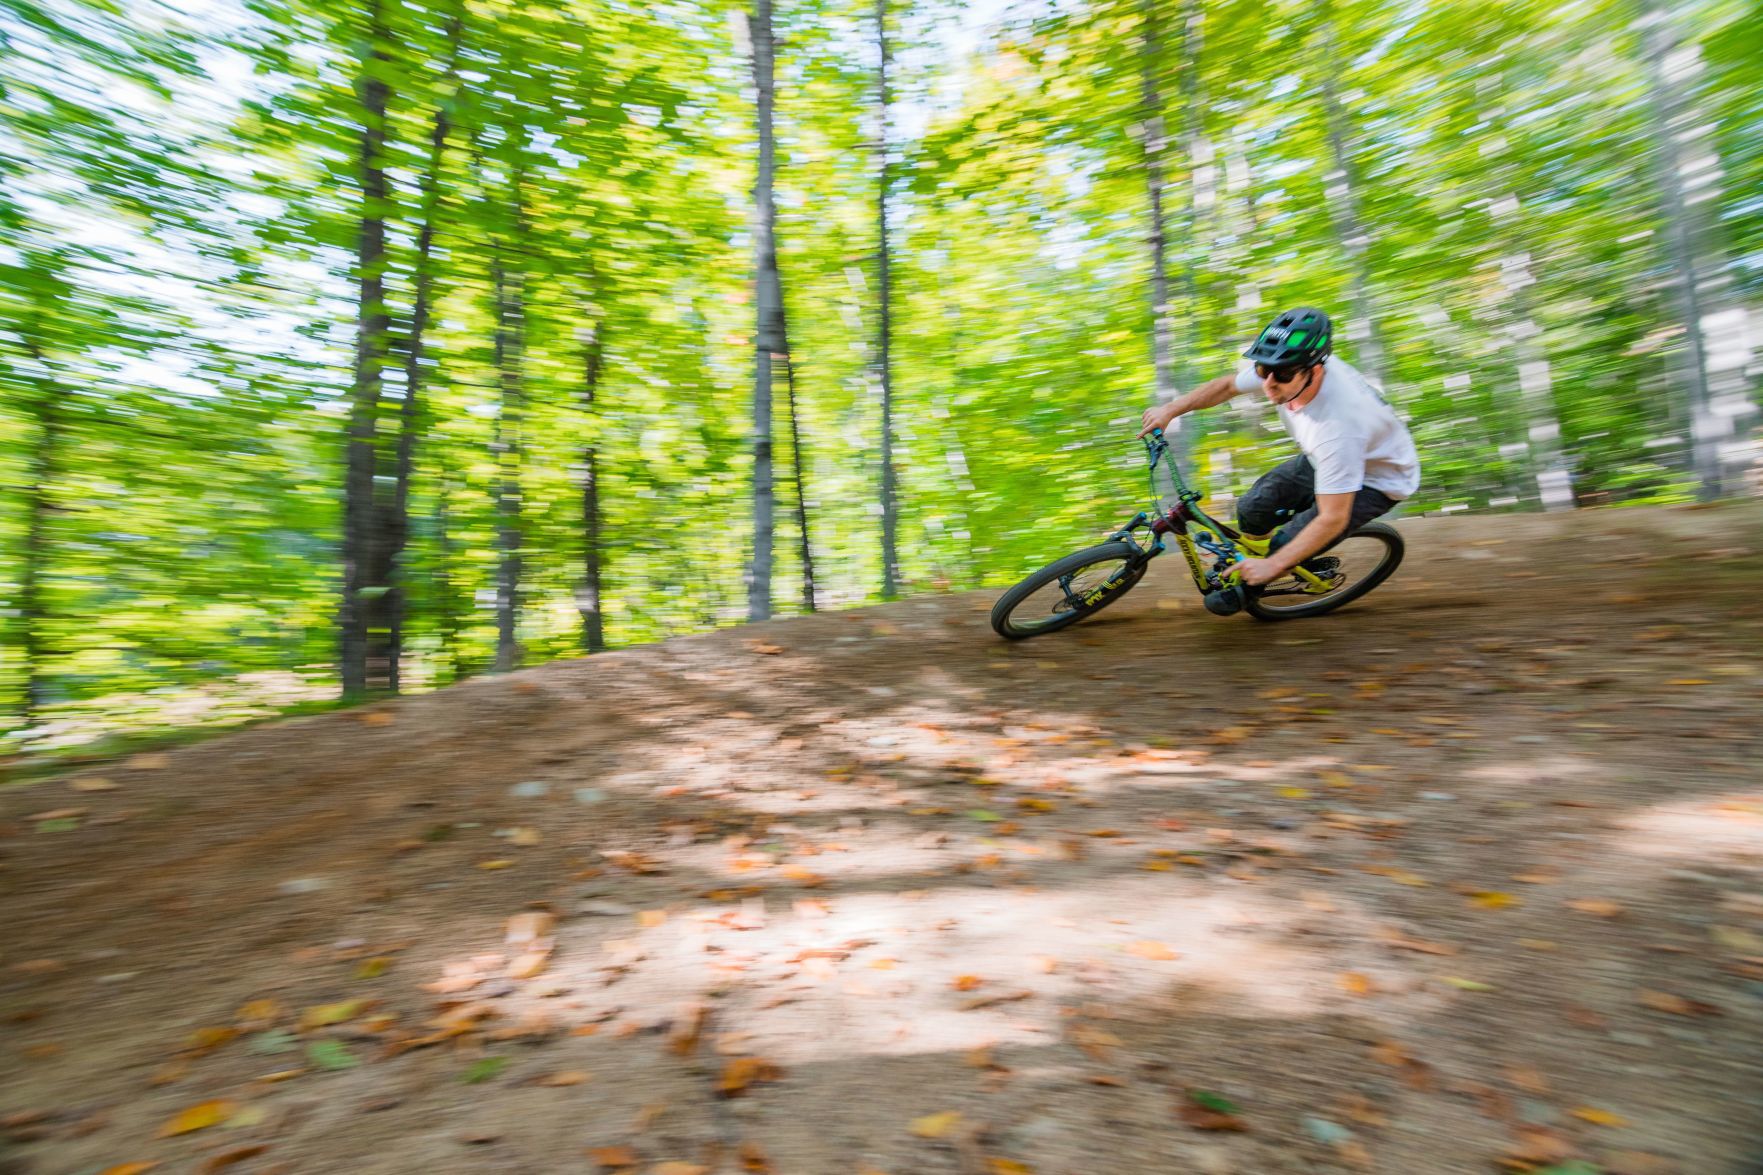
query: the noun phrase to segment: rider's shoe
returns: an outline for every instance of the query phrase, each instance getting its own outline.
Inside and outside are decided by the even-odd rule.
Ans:
[[[1339,557],[1329,556],[1320,556],[1303,561],[1301,565],[1307,570],[1321,578],[1326,579],[1338,574],[1340,563]]]

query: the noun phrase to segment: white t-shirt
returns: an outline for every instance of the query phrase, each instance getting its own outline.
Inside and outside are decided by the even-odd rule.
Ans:
[[[1321,389],[1309,403],[1298,409],[1281,405],[1278,410],[1282,423],[1315,469],[1314,491],[1319,494],[1356,492],[1363,487],[1374,488],[1399,501],[1412,495],[1419,488],[1419,456],[1409,432],[1377,390],[1358,371],[1337,355],[1327,358]],[[1238,391],[1260,391],[1263,385],[1251,362],[1244,361],[1236,376]]]

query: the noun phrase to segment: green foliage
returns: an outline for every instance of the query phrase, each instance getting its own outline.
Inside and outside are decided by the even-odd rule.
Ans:
[[[491,258],[502,247],[524,273],[523,595],[518,634],[528,662],[576,653],[584,546],[579,469],[586,446],[597,454],[607,639],[626,645],[736,620],[749,530],[750,198],[756,157],[748,71],[724,11],[687,0],[639,9],[608,0],[453,0],[380,6],[388,36],[367,55],[369,0],[209,0],[203,3],[0,0],[0,624],[0,713],[34,707],[39,746],[80,741],[86,713],[144,727],[305,703],[334,684],[344,444],[357,322],[355,252],[364,216],[384,221],[390,339],[377,437],[396,438],[422,230],[431,228],[434,304],[423,343],[407,569],[406,684],[422,689],[487,669],[494,656],[499,401]],[[1149,79],[1167,130],[1165,216],[1180,368],[1195,379],[1223,370],[1277,305],[1319,303],[1346,321],[1341,353],[1357,359],[1356,257],[1387,357],[1388,390],[1421,441],[1425,484],[1407,510],[1521,508],[1536,502],[1538,425],[1552,423],[1581,501],[1675,501],[1693,494],[1688,404],[1670,365],[1683,343],[1637,5],[1338,0],[1273,27],[1248,0],[1091,0],[1008,9],[892,5],[894,368],[902,575],[914,591],[1000,583],[1117,524],[1143,497],[1132,432],[1153,391],[1145,161]],[[878,583],[873,4],[809,0],[778,6],[778,239],[822,596],[833,605],[867,601]],[[1697,244],[1710,310],[1744,310],[1763,286],[1763,91],[1753,84],[1763,16],[1736,0],[1674,6],[1683,84],[1718,162]],[[1265,407],[1245,400],[1202,418],[1193,479],[1225,498],[1290,449]],[[359,176],[361,61],[387,86],[386,200],[368,207]],[[1338,95],[1364,245],[1344,239],[1323,82]],[[796,599],[792,514],[779,510],[777,604]],[[1518,391],[1527,322],[1552,377],[1542,398]],[[591,409],[583,396],[592,349],[605,355]],[[1141,52],[1148,10],[1160,20],[1157,56]],[[430,142],[438,113],[453,129],[438,157]],[[517,224],[507,192],[518,170],[525,214]]]

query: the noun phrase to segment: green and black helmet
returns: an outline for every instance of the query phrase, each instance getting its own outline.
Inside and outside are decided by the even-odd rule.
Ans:
[[[1332,324],[1327,314],[1319,309],[1304,307],[1283,312],[1262,330],[1255,342],[1243,355],[1252,361],[1272,368],[1307,367],[1325,360],[1332,352]]]

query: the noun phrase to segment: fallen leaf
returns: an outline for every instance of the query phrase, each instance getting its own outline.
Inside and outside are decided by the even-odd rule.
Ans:
[[[475,1084],[484,1083],[494,1079],[506,1068],[509,1062],[508,1057],[498,1056],[487,1056],[476,1061],[465,1070],[460,1079],[464,1083]]]
[[[303,1031],[310,1031],[319,1028],[343,1023],[356,1017],[370,1006],[371,1001],[358,999],[308,1007],[302,1014],[300,1026]]]
[[[141,1175],[160,1166],[160,1161],[144,1161],[126,1163],[109,1167],[100,1171],[98,1175]]]
[[[984,981],[979,975],[963,974],[955,977],[951,983],[956,991],[970,991],[980,986]]]
[[[1665,992],[1643,989],[1640,994],[1639,1002],[1652,1009],[1683,1016],[1719,1014],[1719,1009],[1714,1005]]]
[[[693,1001],[684,1006],[678,1023],[669,1039],[669,1048],[675,1055],[689,1056],[697,1050],[709,1013],[708,1005],[702,1001]]]
[[[1178,959],[1182,956],[1164,943],[1148,940],[1131,943],[1126,949],[1129,954],[1144,959],[1158,961],[1168,961]]]
[[[1197,1130],[1241,1132],[1248,1129],[1247,1124],[1240,1118],[1238,1107],[1221,1095],[1204,1090],[1190,1089],[1185,1092],[1185,1098],[1177,1107],[1178,1115],[1190,1126]]]
[[[1475,992],[1485,992],[1495,990],[1494,985],[1461,977],[1445,976],[1442,981],[1453,987],[1461,990]]]
[[[113,782],[104,778],[85,778],[71,781],[70,785],[74,790],[84,792],[101,792],[115,790],[118,786]]]
[[[186,1108],[166,1123],[157,1133],[157,1137],[171,1137],[213,1127],[231,1118],[239,1109],[239,1103],[225,1099],[217,1099],[196,1104]]]
[[[917,1137],[936,1139],[946,1137],[962,1121],[962,1114],[958,1111],[946,1111],[916,1118],[910,1124],[910,1132]]]
[[[341,1041],[329,1040],[316,1040],[307,1045],[307,1056],[318,1069],[329,1071],[337,1071],[357,1067],[360,1062]]]
[[[260,1031],[270,1028],[283,1013],[281,1005],[273,999],[261,999],[248,1002],[240,1007],[235,1015],[240,1029],[247,1031]]]
[[[763,655],[778,655],[784,651],[782,647],[758,640],[749,640],[746,645],[752,653]]]
[[[265,1153],[268,1149],[268,1144],[259,1143],[229,1149],[212,1155],[197,1168],[199,1175],[209,1175]]]
[[[550,951],[532,951],[518,956],[509,963],[505,974],[507,978],[523,980],[535,977],[543,972],[547,968]]]
[[[1579,1119],[1596,1125],[1612,1127],[1619,1127],[1627,1124],[1627,1120],[1616,1114],[1608,1111],[1588,1106],[1579,1106],[1570,1111],[1573,1116]]]
[[[1343,972],[1339,977],[1341,985],[1348,993],[1357,996],[1366,996],[1372,993],[1375,989],[1373,982],[1370,977],[1362,973],[1354,972]]]
[[[1742,929],[1718,925],[1710,927],[1710,937],[1718,944],[1728,949],[1748,954],[1763,955],[1763,937]]]
[[[1508,1078],[1514,1085],[1528,1092],[1539,1094],[1546,1094],[1550,1092],[1550,1087],[1544,1075],[1534,1067],[1513,1065],[1506,1067],[1505,1071]]]
[[[710,1175],[712,1168],[708,1166],[678,1161],[669,1161],[660,1163],[650,1169],[650,1175]]]
[[[718,1093],[726,1097],[738,1096],[755,1082],[775,1081],[781,1077],[782,1071],[774,1064],[761,1058],[741,1057],[730,1060],[724,1068],[718,1082]]]
[[[493,871],[509,868],[515,864],[514,860],[506,859],[492,859],[478,862],[477,867],[482,870]]]
[[[989,1175],[1032,1175],[1032,1168],[1026,1164],[1012,1159],[993,1157],[988,1157],[986,1161]]]
[[[628,1146],[614,1146],[610,1147],[590,1148],[586,1153],[600,1167],[611,1170],[620,1170],[638,1166],[642,1161],[636,1152]]]
[[[1520,900],[1511,894],[1501,891],[1474,891],[1468,895],[1471,902],[1480,907],[1491,909],[1501,909],[1520,904]]]
[[[1621,915],[1624,911],[1624,907],[1618,903],[1607,899],[1588,899],[1571,899],[1564,903],[1568,908],[1584,913],[1600,917],[1611,918]]]
[[[132,756],[124,765],[128,768],[134,770],[155,770],[162,769],[169,765],[169,757],[163,753],[144,753]]]
[[[762,1148],[756,1143],[744,1140],[737,1149],[742,1169],[755,1175],[773,1175],[774,1168]]]
[[[364,980],[377,978],[383,975],[390,967],[394,961],[390,956],[375,956],[361,961],[355,971],[355,978]]]
[[[509,917],[505,926],[505,944],[512,947],[527,948],[551,935],[555,926],[555,916],[548,911],[527,911]]]
[[[192,1033],[185,1048],[193,1055],[201,1055],[214,1051],[235,1039],[241,1034],[239,1029],[231,1026],[201,1028]]]
[[[1572,1158],[1574,1151],[1572,1143],[1554,1131],[1540,1126],[1517,1127],[1515,1142],[1502,1159],[1503,1166],[1520,1171],[1532,1171],[1543,1165],[1561,1162]]]

